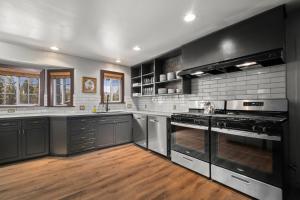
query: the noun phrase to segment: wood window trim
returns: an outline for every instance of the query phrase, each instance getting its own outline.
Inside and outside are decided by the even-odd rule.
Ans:
[[[104,70],[100,70],[100,96],[101,102],[102,104],[106,103],[104,101],[104,79],[105,73],[107,73],[115,75],[120,77],[121,81],[121,102],[110,102],[110,104],[123,104],[124,102],[124,91],[125,93],[124,88],[125,88],[124,83],[124,73],[112,71]]]
[[[73,99],[74,93],[74,69],[51,69],[47,70],[47,107],[74,107],[74,103]],[[71,105],[69,106],[53,106],[52,90],[51,77],[51,72],[66,72],[70,73],[71,83],[71,95],[70,99]]]

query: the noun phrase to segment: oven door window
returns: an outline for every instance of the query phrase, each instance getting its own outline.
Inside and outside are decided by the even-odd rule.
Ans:
[[[280,142],[268,140],[245,137],[227,134],[212,132],[212,163],[214,164],[258,180],[277,186],[281,186],[281,164]]]
[[[172,150],[174,150],[187,155],[203,160],[208,162],[209,160],[209,135],[207,130],[196,129],[177,126],[172,126],[173,131],[172,132]]]

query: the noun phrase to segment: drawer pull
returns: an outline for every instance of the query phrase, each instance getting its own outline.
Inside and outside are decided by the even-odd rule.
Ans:
[[[157,123],[159,121],[152,119],[148,120],[153,123]]]
[[[82,127],[81,130],[85,130],[87,128]]]
[[[185,157],[182,157],[182,158],[191,162],[193,162],[193,160]]]
[[[234,175],[231,175],[232,178],[236,179],[245,183],[249,184],[250,182],[246,180],[241,178]]]

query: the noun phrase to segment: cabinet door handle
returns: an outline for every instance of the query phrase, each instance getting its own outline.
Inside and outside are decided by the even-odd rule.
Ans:
[[[22,134],[25,135],[25,131],[26,130],[22,129]]]
[[[185,157],[182,157],[182,158],[191,162],[193,162],[193,160]]]
[[[87,128],[82,127],[81,130],[85,130]]]

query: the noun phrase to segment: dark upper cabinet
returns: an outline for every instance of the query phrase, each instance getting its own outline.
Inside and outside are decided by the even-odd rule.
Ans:
[[[42,118],[43,119],[38,118],[36,119],[31,119],[23,120],[22,123],[23,130],[22,131],[22,150],[24,158],[37,157],[35,156],[47,155],[49,152],[49,134],[48,119]]]
[[[211,34],[187,44],[182,47],[182,59],[184,68],[189,68],[196,67],[241,57],[280,48],[284,48],[284,42],[285,38],[284,31],[284,7],[281,6],[273,9],[261,14]]]
[[[20,159],[21,157],[21,144],[20,146],[21,141],[21,137],[18,120],[11,120],[7,121],[0,121],[0,163],[3,163],[11,161]]]

